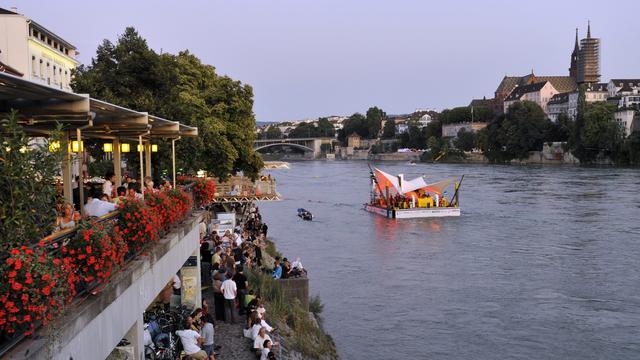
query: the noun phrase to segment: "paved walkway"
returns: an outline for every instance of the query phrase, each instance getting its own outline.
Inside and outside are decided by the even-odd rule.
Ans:
[[[254,353],[250,349],[251,345],[251,341],[243,336],[243,327],[246,320],[245,316],[239,316],[237,324],[227,324],[221,321],[216,321],[215,332],[215,344],[222,347],[216,351],[220,354],[216,359],[225,360],[256,360]],[[207,300],[212,313],[214,310],[214,296],[212,288],[210,287],[202,291],[202,297]]]

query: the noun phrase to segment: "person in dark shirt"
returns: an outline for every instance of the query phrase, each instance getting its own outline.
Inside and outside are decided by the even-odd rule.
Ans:
[[[236,272],[232,279],[236,283],[237,291],[237,298],[239,302],[240,306],[239,314],[245,314],[245,304],[244,306],[245,299],[244,299],[247,292],[248,287],[248,283],[247,278],[243,273],[243,268],[240,264],[236,268]]]
[[[287,258],[285,257],[281,265],[282,269],[282,273],[281,278],[285,279],[289,277],[291,270],[291,266]]]

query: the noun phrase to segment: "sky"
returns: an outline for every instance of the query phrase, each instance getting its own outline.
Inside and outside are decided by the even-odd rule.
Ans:
[[[466,105],[474,98],[490,98],[504,75],[525,75],[533,70],[536,75],[567,75],[577,26],[581,37],[586,36],[587,21],[591,20],[593,37],[601,38],[601,70],[603,83],[612,78],[640,78],[640,40],[637,31],[640,0],[619,0],[610,3],[589,0],[487,1],[457,0],[444,1],[426,0],[191,0],[176,1],[148,0],[70,1],[0,0],[0,8],[14,7],[80,49],[80,62],[89,64],[98,44],[104,39],[115,41],[127,26],[134,26],[154,50],[174,53],[187,48],[205,63],[215,66],[218,72],[251,85],[254,90],[254,110],[257,121],[285,121],[364,112],[371,106],[378,106],[390,114],[410,113],[418,108],[440,109]]]

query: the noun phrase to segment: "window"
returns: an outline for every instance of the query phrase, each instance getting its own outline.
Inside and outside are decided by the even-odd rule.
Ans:
[[[36,57],[32,55],[32,64],[31,62],[32,74],[33,76],[37,76],[37,66]]]

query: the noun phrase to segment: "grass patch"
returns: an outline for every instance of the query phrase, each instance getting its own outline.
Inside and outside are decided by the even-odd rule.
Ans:
[[[269,274],[259,272],[255,270],[248,270],[246,274],[252,288],[263,300],[267,309],[267,321],[279,328],[286,350],[299,352],[306,359],[338,359],[337,352],[332,338],[322,330],[318,324],[315,316],[321,313],[324,306],[317,295],[310,300],[309,308],[311,312],[307,311],[296,298],[287,298],[275,279]]]

